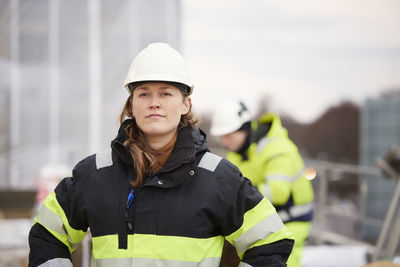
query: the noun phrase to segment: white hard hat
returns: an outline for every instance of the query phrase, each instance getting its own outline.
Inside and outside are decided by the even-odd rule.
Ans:
[[[222,103],[215,111],[212,117],[210,133],[215,136],[220,136],[232,133],[240,129],[243,124],[251,120],[251,118],[247,108],[243,102],[237,101],[239,102],[230,102]]]
[[[189,95],[193,89],[193,85],[189,76],[184,59],[180,53],[166,43],[150,43],[149,45],[137,54],[131,65],[124,84],[125,88],[130,92],[128,85],[136,82],[155,81],[176,82],[187,86]]]

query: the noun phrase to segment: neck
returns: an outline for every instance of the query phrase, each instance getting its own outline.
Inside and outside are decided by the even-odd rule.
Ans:
[[[146,140],[149,145],[153,150],[157,151],[164,147],[164,146],[169,143],[174,136],[177,131],[177,128],[176,130],[161,136],[146,136]]]

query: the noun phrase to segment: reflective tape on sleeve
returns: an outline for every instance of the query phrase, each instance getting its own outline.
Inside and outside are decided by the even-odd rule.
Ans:
[[[286,239],[286,238],[293,239],[293,235],[289,232],[280,219],[271,203],[267,199],[263,198],[254,208],[245,213],[242,225],[240,228],[228,236],[226,236],[226,240],[236,247],[240,259],[242,259],[246,250],[259,246],[270,244],[279,240]]]
[[[55,258],[50,260],[49,260],[42,264],[37,267],[73,267],[72,263],[69,259],[65,258]]]
[[[60,216],[59,216],[51,210],[44,205],[42,205],[39,210],[36,219],[37,221],[48,229],[63,235],[67,235],[67,234],[64,227],[63,226],[63,222]]]
[[[299,217],[303,215],[305,215],[313,211],[313,203],[306,203],[308,204],[292,206],[289,211],[290,211],[291,218],[292,217]]]
[[[52,191],[46,198],[43,204],[38,215],[34,220],[36,222],[40,224],[48,230],[59,240],[67,246],[72,253],[75,250],[77,246],[82,240],[87,233],[84,231],[75,229],[71,227],[64,211],[58,202],[54,191]]]
[[[97,153],[95,157],[96,159],[96,166],[97,170],[98,170],[105,167],[111,166],[113,165],[112,156],[112,150],[110,149],[105,150],[105,151]]]
[[[290,176],[281,174],[270,174],[265,177],[266,181],[282,180],[290,182],[293,182],[300,178],[304,173],[305,171],[304,167],[303,169],[294,176]]]
[[[254,266],[250,265],[247,263],[241,261],[238,266],[239,267],[252,267]]]
[[[278,214],[282,221],[286,223],[287,222],[290,220],[290,216],[288,212],[285,210],[282,210],[278,211]]]
[[[231,234],[227,236],[226,235],[227,242],[228,241],[233,245],[235,245],[234,239],[235,240],[239,238],[239,237],[245,233],[254,226],[261,222],[262,221],[269,216],[275,213],[275,209],[272,205],[267,199],[263,198],[254,208],[249,210],[244,214],[243,218],[243,222],[240,228]]]
[[[278,214],[274,213],[269,216],[248,230],[240,236],[234,240],[235,245],[238,253],[242,253],[258,241],[266,239],[269,235],[282,229],[284,226]]]
[[[206,169],[212,172],[214,172],[216,168],[222,159],[221,157],[216,155],[209,152],[206,152],[203,156],[199,163],[198,167]]]
[[[267,199],[271,201],[271,194],[270,189],[267,183],[266,185],[265,183],[264,188],[264,195]]]

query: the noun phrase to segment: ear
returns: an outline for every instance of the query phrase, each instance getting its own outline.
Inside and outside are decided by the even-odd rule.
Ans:
[[[182,104],[182,113],[180,114],[184,115],[188,113],[190,109],[191,105],[191,99],[190,97],[186,97],[184,100],[184,102]]]

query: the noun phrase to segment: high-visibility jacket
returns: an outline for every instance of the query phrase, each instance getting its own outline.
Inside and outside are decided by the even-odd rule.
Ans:
[[[206,136],[201,130],[188,127],[179,130],[177,140],[173,151],[160,171],[150,176],[140,188],[133,188],[129,183],[134,176],[130,155],[123,145],[126,136],[123,129],[130,119],[122,124],[118,136],[112,143],[110,150],[90,156],[77,164],[73,171],[73,177],[65,178],[46,199],[36,218],[29,237],[30,249],[29,266],[71,266],[70,254],[82,240],[89,227],[92,237],[92,266],[160,266],[188,267],[195,266],[218,266],[223,248],[224,238],[235,246],[242,261],[240,266],[284,266],[293,246],[292,235],[283,224],[270,202],[259,193],[235,166],[218,156],[209,152],[206,142]],[[130,205],[126,199],[133,189],[133,199]]]
[[[277,210],[281,218],[284,222],[301,221],[310,221],[312,217],[313,202],[313,191],[311,183],[305,176],[305,170],[303,161],[296,146],[288,137],[287,130],[281,124],[279,116],[273,113],[267,113],[260,117],[258,121],[252,121],[251,128],[251,140],[250,145],[244,153],[228,152],[226,158],[238,167],[245,177],[248,177],[261,193],[269,199]]]

